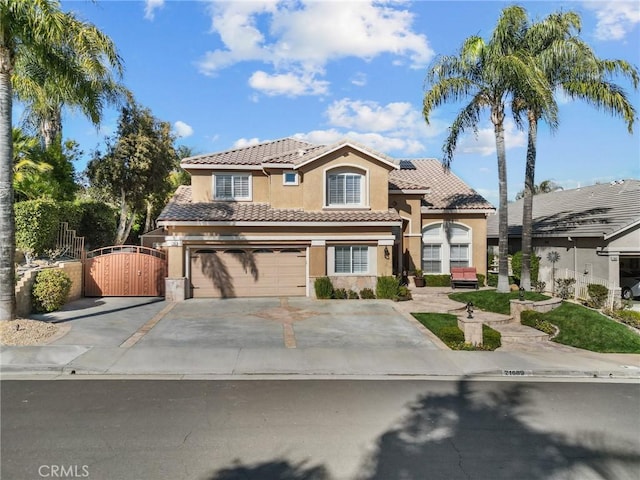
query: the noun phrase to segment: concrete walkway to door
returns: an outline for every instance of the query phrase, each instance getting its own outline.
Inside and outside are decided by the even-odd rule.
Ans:
[[[347,377],[368,378],[395,376],[427,377],[440,376],[502,376],[509,371],[521,375],[639,378],[640,374],[640,355],[606,355],[590,353],[456,352],[441,349],[424,328],[404,310],[412,302],[398,303],[382,300],[357,300],[323,301],[304,298],[214,299],[170,303],[158,298],[103,298],[81,300],[68,305],[62,311],[40,317],[68,328],[68,333],[47,345],[23,347],[0,346],[0,366],[4,379],[36,374],[43,378],[55,378],[68,375],[147,376],[178,378],[215,378],[264,375],[270,378],[285,375],[291,378]]]

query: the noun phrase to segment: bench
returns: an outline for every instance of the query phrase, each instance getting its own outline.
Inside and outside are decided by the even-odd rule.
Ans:
[[[471,286],[477,289],[479,288],[476,269],[475,267],[452,267],[451,270],[451,286],[454,290],[458,285],[463,286]]]

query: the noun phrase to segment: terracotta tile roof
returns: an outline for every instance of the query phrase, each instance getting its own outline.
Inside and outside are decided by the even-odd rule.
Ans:
[[[406,159],[400,161],[400,170],[391,171],[389,175],[389,184],[404,190],[417,189],[428,189],[429,193],[424,196],[422,203],[422,207],[428,210],[433,209],[437,210],[444,209],[490,209],[494,208],[489,202],[449,170],[445,170],[440,161],[433,159]]]
[[[598,237],[609,236],[640,222],[640,180],[634,179],[627,180],[536,195],[533,198],[533,234],[538,237],[553,236]],[[522,218],[523,200],[508,204],[508,215],[509,235],[519,237],[522,232]],[[487,225],[489,237],[498,238],[498,215],[489,216]]]
[[[158,222],[181,221],[246,222],[351,222],[386,222],[401,221],[398,214],[393,208],[386,211],[352,210],[328,211],[305,211],[301,209],[275,209],[266,203],[238,202],[211,202],[191,203],[191,186],[181,186],[159,216]]]

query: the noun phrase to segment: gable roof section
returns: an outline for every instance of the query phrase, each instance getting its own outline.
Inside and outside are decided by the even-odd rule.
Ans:
[[[260,166],[268,159],[268,163],[291,163],[291,159],[299,156],[303,153],[310,149],[317,149],[319,146],[291,138],[285,138],[277,140],[238,148],[216,153],[200,155],[186,158],[181,161],[182,168],[211,168],[216,165],[233,166],[246,166],[251,165]]]
[[[389,173],[390,188],[397,190],[411,190],[413,185],[416,188],[428,189],[428,193],[423,197],[421,210],[425,213],[443,210],[476,210],[481,211],[494,210],[493,206],[479,194],[449,170],[444,169],[441,162],[435,159],[405,159],[399,161],[400,169]]]
[[[562,238],[567,236],[609,238],[616,235],[640,223],[640,180],[628,179],[628,180],[536,195],[533,199],[533,233],[535,237],[553,236]],[[519,237],[522,232],[522,215],[523,199],[508,205],[509,235]],[[496,214],[488,219],[488,236],[496,239],[498,235],[498,219]]]
[[[301,209],[275,209],[266,203],[238,202],[208,202],[192,203],[191,198],[191,186],[180,186],[170,201],[161,213],[158,219],[158,225],[164,226],[174,224],[186,225],[191,224],[211,224],[282,223],[292,224],[301,223],[338,223],[347,222],[353,225],[364,221],[368,224],[395,224],[400,222],[399,214],[393,208],[385,211],[354,210],[332,211],[305,211]]]
[[[253,167],[288,167],[296,169],[313,162],[328,154],[346,146],[359,151],[395,169],[399,168],[396,161],[390,157],[349,139],[345,139],[330,145],[318,145],[291,138],[284,138],[275,141],[271,141],[216,153],[200,155],[186,158],[181,161],[181,167],[187,169],[210,169],[236,167],[242,168]]]

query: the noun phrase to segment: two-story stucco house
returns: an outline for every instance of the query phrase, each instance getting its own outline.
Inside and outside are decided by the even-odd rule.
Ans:
[[[187,297],[314,296],[313,282],[318,277],[329,276],[335,286],[351,289],[375,288],[377,277],[420,268],[427,273],[448,273],[451,265],[475,266],[479,273],[486,273],[486,217],[495,210],[490,204],[452,173],[444,170],[438,160],[397,160],[349,140],[330,145],[315,145],[291,137],[222,152],[185,158],[180,165],[191,174],[191,186],[180,187],[157,220],[164,231],[168,262],[167,295],[178,298]]]

